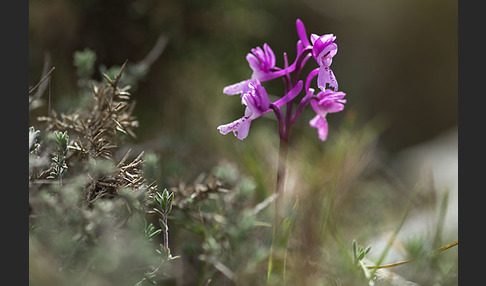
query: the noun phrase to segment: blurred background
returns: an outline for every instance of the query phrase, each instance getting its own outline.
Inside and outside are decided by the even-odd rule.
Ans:
[[[372,157],[378,157],[381,164],[390,168],[398,160],[402,162],[393,175],[403,180],[418,180],[421,161],[432,150],[436,150],[434,163],[440,167],[452,166],[433,179],[452,178],[444,187],[457,192],[457,129],[458,113],[457,52],[458,40],[457,1],[447,0],[373,0],[365,1],[271,0],[267,1],[255,0],[233,1],[213,0],[30,0],[29,5],[29,83],[31,87],[40,81],[46,57],[55,68],[50,83],[51,107],[60,111],[69,111],[81,100],[73,58],[74,53],[88,48],[96,53],[95,78],[101,81],[103,69],[142,61],[161,37],[167,40],[160,55],[152,64],[149,71],[131,88],[132,98],[137,102],[134,113],[139,122],[132,148],[136,154],[145,149],[160,155],[162,180],[168,186],[175,186],[181,181],[192,181],[201,173],[208,172],[222,161],[234,163],[242,173],[253,177],[259,190],[254,197],[255,204],[271,194],[274,185],[278,137],[276,121],[269,115],[254,121],[247,139],[240,141],[231,134],[222,136],[215,127],[240,118],[245,110],[239,99],[222,94],[224,87],[250,77],[251,71],[245,58],[250,49],[268,43],[275,52],[278,66],[283,66],[283,53],[287,52],[290,62],[294,61],[297,39],[295,20],[299,17],[304,23],[308,33],[324,34],[331,33],[337,36],[338,52],[333,60],[332,68],[339,82],[339,89],[346,93],[347,103],[344,112],[329,115],[329,137],[325,143],[318,140],[316,130],[309,127],[308,122],[314,115],[310,108],[304,112],[292,131],[290,161],[301,158],[298,173],[308,185],[304,188],[319,188],[320,170],[332,170],[332,159],[327,163],[320,162],[333,158],[332,151],[349,152],[353,166],[346,165],[346,171],[359,169],[372,160],[362,156],[358,140],[371,141],[367,136],[350,136],[346,131],[359,132],[374,130]],[[29,125],[37,125],[37,116],[47,115],[48,103],[30,113]],[[268,82],[268,90],[272,95],[281,96],[282,85],[277,81]],[[389,207],[382,212],[397,210],[392,203],[404,201],[405,195],[390,196]],[[352,185],[349,197],[363,189]],[[415,149],[427,142],[439,142],[426,148]],[[302,185],[302,180],[296,179],[289,186]],[[305,162],[316,165],[317,170],[309,169]],[[363,183],[364,189],[375,187]],[[359,220],[349,225],[359,225]]]
[[[192,162],[179,162],[185,152],[205,154],[203,160],[194,164],[201,168],[209,166],[222,155],[229,156],[224,149],[238,148],[242,143],[231,136],[221,136],[215,127],[240,117],[244,109],[240,101],[222,94],[223,87],[249,77],[251,73],[245,58],[251,48],[268,43],[276,54],[278,67],[283,65],[282,53],[287,52],[291,61],[295,55],[296,32],[295,21],[298,17],[305,23],[308,33],[332,33],[336,35],[339,49],[332,66],[342,90],[347,94],[346,112],[329,116],[331,138],[344,114],[353,112],[357,124],[363,124],[378,116],[387,125],[379,140],[384,153],[393,154],[402,149],[431,139],[457,125],[457,1],[379,0],[365,1],[321,1],[313,0],[291,1],[195,1],[145,0],[125,1],[29,0],[29,82],[31,86],[39,81],[46,53],[50,54],[52,66],[56,67],[51,83],[52,108],[66,109],[69,103],[76,99],[76,75],[73,60],[73,52],[89,48],[97,54],[96,64],[108,66],[120,65],[126,60],[135,64],[147,55],[161,35],[168,38],[167,45],[148,73],[132,93],[137,103],[135,114],[139,119],[138,142],[155,142],[152,147],[162,151],[167,148],[180,148],[169,153],[175,168],[190,168]],[[307,112],[294,129],[315,138],[315,130],[307,126],[312,112]],[[251,129],[265,128],[276,129],[274,121],[258,120]],[[276,83],[275,93],[282,88]],[[48,112],[46,107],[36,112]],[[101,73],[94,75],[101,79]]]

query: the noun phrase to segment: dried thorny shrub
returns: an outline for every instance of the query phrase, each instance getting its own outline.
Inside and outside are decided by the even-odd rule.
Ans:
[[[30,276],[31,282],[37,285],[59,285],[68,282],[73,285],[142,285],[159,283],[175,277],[168,270],[168,260],[162,253],[154,244],[162,239],[154,234],[161,234],[163,226],[157,231],[157,214],[154,210],[154,199],[158,191],[158,162],[153,153],[141,151],[134,159],[129,149],[120,160],[116,158],[121,147],[125,147],[129,138],[136,138],[134,130],[139,124],[133,113],[135,104],[131,99],[130,85],[123,85],[122,77],[126,62],[112,78],[105,74],[103,83],[87,79],[82,82],[92,84],[91,93],[84,85],[82,96],[89,96],[89,100],[83,100],[83,106],[71,112],[61,113],[51,110],[49,116],[39,117],[40,127],[29,127],[29,216],[30,230],[29,234]],[[174,196],[174,212],[171,216],[168,224],[186,229],[198,235],[204,251],[198,254],[189,254],[210,265],[224,277],[233,281],[235,275],[225,264],[230,263],[226,257],[230,250],[228,245],[235,245],[242,234],[238,231],[240,223],[248,223],[248,219],[238,221],[237,216],[250,206],[249,202],[242,205],[238,196],[246,187],[225,181],[224,177],[203,173],[192,183],[187,184],[183,182],[177,186],[167,188]],[[260,209],[249,214],[253,221]],[[206,226],[212,225],[211,230],[200,232]],[[214,244],[216,240],[222,242],[223,248]],[[84,274],[74,279],[79,270]],[[171,233],[176,236],[178,232],[176,227]],[[245,230],[253,228],[252,224]],[[233,214],[227,213],[230,208]]]
[[[119,189],[123,188],[127,188],[135,190],[146,190],[151,195],[156,188],[155,180],[147,185],[142,172],[143,156],[143,152],[138,155],[134,160],[129,163],[125,162],[131,152],[129,151],[120,162],[116,165],[114,173],[95,178],[85,187],[85,204],[91,206],[97,199],[104,198],[112,198],[116,196]]]
[[[105,81],[97,83],[93,81],[91,97],[82,108],[67,114],[51,110],[49,116],[38,118],[40,123],[46,125],[37,130],[32,126],[29,130],[29,184],[30,228],[31,282],[37,285],[52,285],[64,280],[71,280],[71,273],[87,267],[91,264],[99,266],[92,276],[86,276],[89,282],[99,285],[104,285],[97,275],[104,276],[110,274],[125,257],[129,257],[128,262],[124,264],[128,277],[120,277],[111,281],[128,281],[133,285],[157,264],[158,257],[149,240],[143,236],[147,213],[151,206],[151,200],[157,189],[156,181],[144,178],[143,165],[144,151],[132,160],[130,150],[119,160],[114,159],[115,153],[130,137],[135,138],[134,128],[138,127],[138,122],[133,114],[135,104],[131,99],[128,85],[120,87],[125,63],[114,78],[105,75]],[[107,272],[98,268],[104,261],[95,262],[102,252],[111,260],[115,259],[111,267],[115,267]],[[124,248],[123,243],[135,243],[135,249]],[[73,285],[86,285],[84,281],[72,281]],[[109,247],[114,247],[113,252],[106,252]],[[45,277],[44,273],[50,273],[53,277]],[[33,255],[44,252],[42,256]],[[118,243],[112,240],[118,237]],[[131,270],[134,266],[140,270]]]
[[[229,192],[217,178],[212,175],[206,176],[202,173],[193,183],[187,186],[186,184],[181,184],[176,187],[171,187],[169,190],[174,193],[176,197],[176,201],[174,201],[174,206],[180,209],[186,209],[190,207],[190,205],[197,205],[197,203],[206,199],[212,195],[216,195],[219,193],[223,194]]]
[[[69,152],[65,154],[67,166],[76,166],[80,168],[90,162],[102,159],[112,159],[115,151],[127,136],[120,136],[119,132],[134,138],[136,138],[133,128],[138,127],[138,122],[133,114],[135,102],[130,102],[129,86],[118,87],[126,62],[113,80],[105,75],[106,83],[102,82],[92,86],[92,99],[86,106],[68,114],[62,113],[58,115],[53,109],[49,117],[40,117],[38,121],[46,123],[45,132],[55,132],[62,131],[68,134],[70,141],[68,146]],[[131,162],[127,163],[129,151],[117,165],[113,173],[93,178],[86,186],[83,193],[86,204],[90,205],[97,199],[101,197],[114,197],[118,189],[125,187],[139,189],[147,186],[142,175],[141,166],[143,153]],[[31,174],[31,181],[35,184],[35,180],[53,178],[45,176],[53,172],[42,172],[38,174]]]
[[[76,134],[78,135],[73,144],[72,148],[74,155],[83,157],[88,156],[92,158],[102,157],[103,158],[112,158],[114,149],[117,148],[120,138],[116,133],[121,132],[130,136],[136,138],[133,128],[138,127],[138,122],[133,114],[135,103],[129,102],[130,98],[129,90],[131,86],[125,86],[121,88],[118,86],[126,63],[125,63],[113,80],[104,75],[108,83],[100,83],[96,86],[92,86],[92,100],[90,106],[87,107],[88,111],[84,110],[79,110],[70,114],[61,113],[59,117],[53,109],[51,116],[38,118],[40,121],[44,121],[48,123],[45,131],[60,130],[68,131],[70,135]]]

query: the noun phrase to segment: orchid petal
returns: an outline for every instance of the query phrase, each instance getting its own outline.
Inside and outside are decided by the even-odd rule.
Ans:
[[[327,113],[328,113],[326,109],[321,107],[318,102],[314,100],[311,100],[310,103],[312,108],[315,112],[318,115],[322,117],[326,117]]]
[[[255,47],[257,48],[252,48],[251,51],[258,59],[261,62],[263,62],[264,58],[264,52],[261,47]]]
[[[245,117],[247,117],[251,120],[253,120],[259,117],[269,109],[267,108],[262,108],[260,105],[259,99],[258,99],[253,96],[249,94],[244,94],[242,98],[242,104],[246,105],[247,107],[245,110]]]
[[[333,43],[326,45],[321,51],[320,51],[318,55],[314,55],[315,51],[313,48],[313,55],[316,59],[317,60],[319,65],[321,65],[330,66],[332,62],[333,57],[337,54],[337,48],[338,50],[337,44]]]
[[[268,94],[263,86],[264,85],[258,84],[256,87],[256,93],[258,97],[259,101],[259,104],[261,111],[267,110],[269,108],[270,104]]]
[[[247,54],[246,58],[253,72],[251,76],[252,79],[257,79],[261,81],[267,81],[276,78],[282,75],[273,75],[273,70],[276,62],[275,55],[273,51],[268,44],[264,43],[263,49],[260,47],[252,48],[250,53]]]
[[[245,80],[240,82],[227,86],[223,89],[223,93],[229,95],[242,94],[246,88],[250,80]]]
[[[217,128],[221,134],[225,135],[229,133],[229,132],[233,132],[235,136],[237,136],[238,139],[242,140],[246,138],[249,132],[250,124],[251,126],[251,121],[249,117],[245,116],[230,123],[223,125],[218,126]]]
[[[344,99],[345,93],[341,92],[334,92],[330,90],[326,90],[321,92],[317,95],[318,101],[315,106],[316,107],[320,110],[321,110],[327,113],[334,113],[342,111],[344,108],[344,103],[346,103],[346,100]]]
[[[313,109],[317,115],[324,117],[329,113],[334,113],[342,111],[346,102],[344,98],[346,94],[342,92],[336,92],[329,90],[319,92],[315,97],[312,92],[310,96],[314,96],[313,100],[310,103]]]
[[[322,90],[326,90],[326,83],[336,91],[338,90],[338,84],[333,72],[328,66],[321,66],[319,69],[319,75],[318,73],[317,83],[318,87]]]
[[[324,106],[323,107],[326,111],[326,112],[330,113],[334,113],[342,111],[344,109],[344,105],[342,103],[336,102],[330,101],[332,102],[326,102]]]
[[[265,57],[266,63],[270,64],[269,65],[268,68],[270,69],[275,67],[276,61],[275,55],[273,51],[270,47],[270,46],[265,43],[264,43],[263,47],[265,52]]]
[[[311,41],[314,47],[315,48],[319,50],[323,49],[326,46],[332,44],[335,40],[336,38],[337,37],[332,34],[326,34],[321,36],[315,35],[317,34],[312,34],[311,37]]]
[[[325,141],[327,139],[328,131],[328,123],[325,117],[318,115],[317,115],[312,119],[311,119],[309,123],[311,127],[316,128],[317,128],[318,132],[318,136],[321,141]]]
[[[254,73],[257,73],[260,69],[260,62],[257,57],[253,54],[252,53],[248,53],[246,57],[247,60],[251,69],[252,69]]]
[[[332,58],[336,55],[338,47],[333,41],[334,41],[336,37],[334,35],[330,34],[323,35],[316,39],[317,35],[312,34],[311,39],[313,40],[313,44],[312,55],[320,66],[330,66],[332,62]]]
[[[329,113],[334,113],[342,111],[344,108],[344,103],[346,103],[346,99],[342,99],[346,94],[342,92],[332,92],[332,93],[324,97],[324,98],[320,100],[318,104],[320,109],[324,110]]]
[[[300,19],[297,19],[296,21],[297,33],[304,46],[305,47],[310,46],[310,44],[307,38],[307,35],[305,27],[303,23]]]

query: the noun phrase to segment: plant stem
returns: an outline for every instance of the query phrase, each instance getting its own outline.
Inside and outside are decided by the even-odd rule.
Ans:
[[[276,194],[275,205],[275,213],[272,236],[272,241],[267,273],[267,285],[272,285],[279,284],[279,278],[283,278],[285,283],[285,273],[286,251],[290,229],[291,221],[286,221],[283,214],[284,210],[283,204],[287,169],[286,165],[288,149],[288,134],[289,128],[285,132],[280,134],[279,154],[277,170]],[[283,249],[285,254],[280,253]]]
[[[368,269],[379,269],[395,267],[401,265],[408,263],[412,261],[412,259],[407,259],[409,260],[406,260],[389,264],[374,266],[367,266]],[[432,255],[437,253],[448,249],[457,245],[458,245],[458,241],[455,241],[451,243],[445,245],[426,254],[427,256]]]
[[[171,257],[169,248],[169,244],[168,239],[169,241],[168,230],[168,223],[167,214],[164,214],[163,219],[162,217],[164,224],[163,236],[164,242],[164,248],[167,258],[169,258]]]
[[[280,137],[279,153],[277,171],[276,191],[277,197],[276,196],[275,219],[275,226],[279,224],[282,217],[282,208],[281,203],[284,195],[285,189],[285,185],[287,169],[286,164],[288,149],[288,139]]]

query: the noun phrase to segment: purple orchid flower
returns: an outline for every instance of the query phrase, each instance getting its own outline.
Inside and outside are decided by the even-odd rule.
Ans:
[[[332,34],[326,34],[320,37],[315,34],[311,34],[311,40],[313,47],[312,54],[315,59],[320,66],[317,82],[318,87],[322,90],[326,90],[326,83],[336,91],[338,90],[338,84],[336,78],[334,74],[330,68],[332,62],[332,58],[336,55],[337,51],[337,45],[333,41],[337,38]]]
[[[334,113],[342,111],[346,102],[345,98],[345,93],[341,92],[337,92],[330,90],[325,90],[320,92],[316,95],[313,95],[314,91],[311,87],[308,91],[308,96],[313,96],[310,102],[313,109],[317,114],[309,123],[312,128],[317,128],[318,132],[318,136],[321,141],[325,141],[327,139],[328,129],[328,123],[326,117],[327,113]]]
[[[336,55],[338,47],[334,42],[337,37],[332,34],[327,34],[320,36],[312,33],[310,37],[311,42],[307,39],[307,35],[305,27],[303,23],[300,19],[296,19],[297,32],[300,40],[305,48],[312,47],[312,55],[318,64],[319,66],[319,73],[317,81],[318,86],[321,90],[325,90],[328,83],[336,92],[338,89],[338,84],[335,76],[333,72],[330,68],[332,62],[332,58]]]
[[[246,58],[253,72],[250,79],[246,80],[227,86],[223,89],[223,93],[228,95],[243,94],[245,89],[250,82],[255,82],[255,80],[262,82],[268,81],[282,76],[295,70],[296,63],[295,62],[290,66],[284,69],[276,67],[276,58],[274,53],[268,44],[264,43],[263,48],[258,47],[251,49],[251,53],[247,54]],[[303,50],[299,42],[297,47],[298,51],[298,54]]]
[[[261,82],[270,80],[278,77],[282,75],[282,72],[275,72],[279,70],[275,68],[276,59],[273,51],[268,44],[264,43],[263,48],[258,47],[251,49],[252,53],[248,53],[246,58],[253,72],[250,79],[246,80],[227,86],[223,89],[223,93],[228,95],[243,94],[247,91],[247,89],[250,84],[254,84],[257,80]]]
[[[241,140],[245,139],[248,135],[251,122],[269,111],[279,109],[298,95],[302,89],[303,85],[302,81],[298,82],[293,89],[289,91],[286,95],[275,102],[271,103],[265,88],[261,85],[260,81],[256,79],[257,80],[252,80],[246,81],[246,84],[239,84],[238,89],[242,91],[242,104],[246,105],[245,114],[242,118],[236,120],[228,124],[218,126],[217,128],[221,134],[225,135],[232,131],[237,138]]]
[[[248,53],[246,58],[250,66],[253,71],[251,78],[253,79],[257,79],[261,81],[265,81],[276,78],[272,76],[272,72],[274,71],[276,62],[275,54],[268,44],[264,43],[263,48],[258,47],[251,49],[252,53]]]

